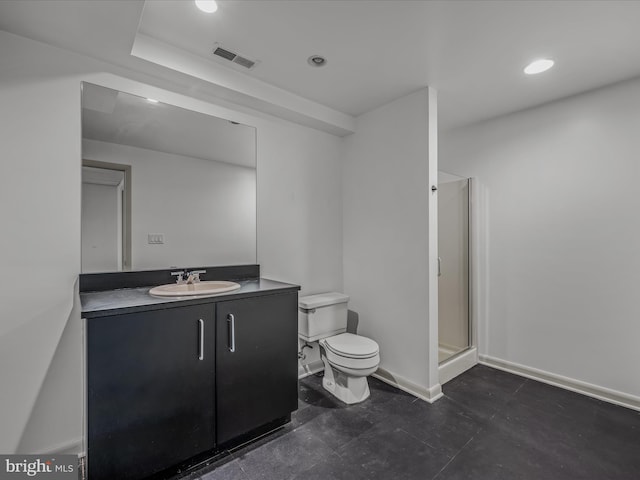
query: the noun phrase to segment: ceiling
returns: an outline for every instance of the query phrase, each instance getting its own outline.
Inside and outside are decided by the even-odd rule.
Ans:
[[[509,1],[295,0],[221,0],[216,14],[203,14],[189,0],[169,1],[107,1],[11,0],[0,2],[0,29],[75,51],[122,66],[181,83],[191,82],[195,90],[312,125],[348,134],[350,119],[390,101],[429,85],[438,90],[440,127],[451,128],[520,110],[640,75],[640,2],[607,0],[603,1]],[[215,43],[260,63],[250,71],[210,55]],[[556,60],[556,68],[538,76],[525,76],[521,70],[531,59],[547,56]],[[329,60],[326,66],[316,69],[307,64],[308,56],[321,53]]]

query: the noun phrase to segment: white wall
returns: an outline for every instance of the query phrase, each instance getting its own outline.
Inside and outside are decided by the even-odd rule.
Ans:
[[[105,142],[83,139],[83,157],[87,159],[132,166],[131,179],[131,236],[132,264],[134,271],[174,266],[193,267],[208,265],[227,265],[252,264],[256,262],[256,169],[226,163],[211,161]],[[164,244],[148,244],[148,234],[164,234]]]
[[[302,286],[301,295],[330,291],[341,291],[343,287],[342,270],[343,251],[342,246],[342,139],[307,128],[283,128],[283,125],[261,123],[258,129],[258,258],[263,276],[278,280],[297,283]]]
[[[637,299],[640,282],[640,198],[638,184],[640,171],[640,81],[634,80],[448,133],[441,140],[440,166],[443,170],[467,177],[477,177],[481,201],[478,214],[482,216],[480,275],[484,298],[480,319],[479,346],[481,354],[635,396],[640,396],[640,348],[640,304]]]
[[[10,453],[16,450],[44,382],[53,357],[67,323],[72,322],[71,330],[77,330],[80,318],[72,316],[75,283],[80,265],[80,119],[78,114],[80,107],[79,85],[68,72],[69,61],[63,58],[50,58],[40,50],[31,58],[33,43],[25,44],[17,37],[0,32],[0,144],[2,148],[2,160],[0,164],[0,216],[3,220],[3,233],[0,237],[3,274],[0,281],[0,406],[0,451]],[[64,436],[75,440],[75,433],[59,423],[60,417],[78,415],[80,402],[72,400],[51,412],[49,428],[60,428]],[[67,378],[62,379],[57,386],[75,400],[81,392],[72,386],[79,384],[79,372],[70,365]],[[80,345],[74,345],[76,360],[80,360]],[[24,279],[28,278],[30,289],[24,288]]]
[[[76,299],[74,310],[74,285],[80,270],[80,188],[81,182],[80,81],[87,81],[255,126],[258,133],[258,258],[264,276],[301,284],[306,291],[342,289],[341,251],[342,239],[340,138],[244,109],[233,110],[189,97],[188,90],[173,92],[149,84],[163,85],[162,80],[147,77],[0,31],[0,144],[3,150],[0,165],[0,216],[3,220],[3,233],[0,237],[3,268],[0,291],[0,452],[79,451],[82,423],[81,321]],[[22,288],[27,275],[30,289]]]
[[[436,271],[431,271],[429,254],[438,257],[435,251],[429,252],[429,211],[431,199],[430,185],[436,183],[437,164],[429,144],[430,101],[434,101],[427,88],[399,99],[358,117],[356,132],[345,139],[344,192],[344,292],[351,297],[349,308],[359,315],[358,333],[372,338],[380,344],[381,368],[393,376],[399,384],[411,384],[416,393],[429,397],[429,390],[437,384],[437,332],[434,339],[429,324],[429,309],[434,307],[429,297],[430,282],[435,280]],[[435,357],[430,356],[430,344],[435,344]]]

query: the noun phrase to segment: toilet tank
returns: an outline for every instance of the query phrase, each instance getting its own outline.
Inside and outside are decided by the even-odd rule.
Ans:
[[[350,296],[335,292],[334,292],[299,297],[298,328],[299,337],[307,341],[314,341],[341,333],[345,333],[347,326],[347,303]]]

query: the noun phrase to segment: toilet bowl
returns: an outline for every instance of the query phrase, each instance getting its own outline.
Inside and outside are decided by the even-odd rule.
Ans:
[[[370,375],[376,371],[380,362],[378,343],[368,338],[348,333],[343,333],[320,340],[321,356],[324,366],[323,387],[339,399],[348,404],[360,403],[370,396],[370,391],[366,377]]]
[[[306,296],[299,299],[299,337],[306,342],[319,341],[321,356],[324,368],[323,388],[340,400],[348,404],[363,402],[370,394],[367,377],[377,370],[380,360],[378,344],[372,339],[346,332],[347,324],[347,304],[349,297],[340,293],[331,292],[322,294]]]

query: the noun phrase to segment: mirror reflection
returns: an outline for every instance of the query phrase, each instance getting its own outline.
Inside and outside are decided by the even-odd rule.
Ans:
[[[256,263],[256,133],[255,128],[156,101],[84,82],[82,89],[82,273]]]

